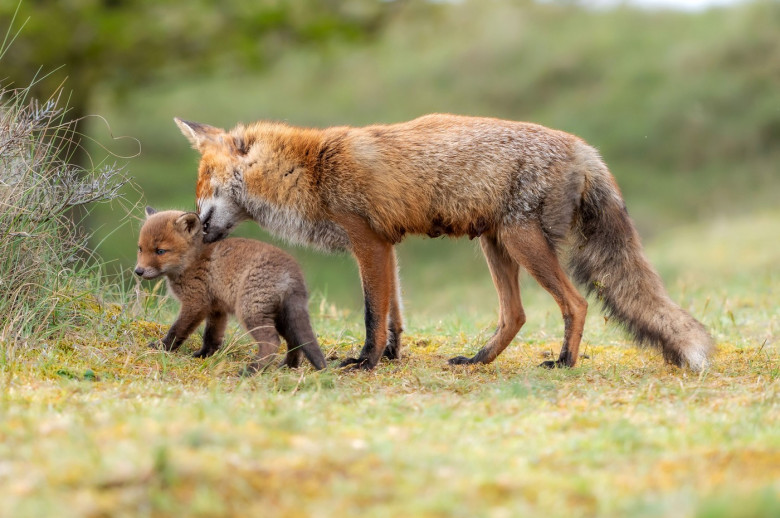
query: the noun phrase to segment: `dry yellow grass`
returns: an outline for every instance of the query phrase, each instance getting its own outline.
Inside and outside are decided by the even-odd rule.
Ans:
[[[4,346],[0,363],[0,516],[468,516],[771,516],[780,513],[780,358],[774,337],[780,320],[776,301],[778,247],[752,252],[753,239],[780,221],[776,216],[738,221],[710,233],[691,227],[663,237],[649,250],[662,271],[680,268],[670,286],[676,297],[703,319],[719,343],[713,366],[698,376],[664,364],[656,352],[634,348],[594,311],[588,320],[584,359],[576,369],[547,371],[535,366],[559,346],[560,324],[541,294],[529,293],[537,315],[551,312],[550,318],[537,318],[494,364],[463,369],[446,366],[447,357],[477,349],[489,330],[490,317],[455,315],[404,335],[406,357],[400,362],[383,362],[373,373],[282,369],[244,380],[234,375],[253,353],[247,342],[234,336],[217,356],[202,361],[188,357],[200,338],[193,338],[180,352],[169,354],[145,349],[145,344],[164,330],[163,325],[135,319],[131,303],[112,305],[86,303],[85,329],[30,348]],[[343,358],[359,347],[362,328],[356,317],[321,303],[314,320],[328,355]],[[728,258],[714,268],[707,261],[724,238],[730,238],[749,267],[736,269]]]
[[[534,367],[553,344],[514,347],[497,364],[464,370],[445,367],[445,359],[467,344],[442,338],[410,336],[407,359],[398,364],[383,364],[374,374],[284,370],[245,380],[232,375],[251,352],[244,346],[209,362],[119,345],[78,343],[54,347],[36,357],[18,355],[11,375],[6,370],[0,424],[0,484],[6,516],[194,515],[247,514],[296,516],[371,515],[383,516],[506,515],[574,516],[619,515],[638,510],[654,515],[686,515],[722,492],[749,499],[763,489],[777,496],[780,465],[777,352],[721,345],[715,368],[697,377],[662,364],[656,353],[621,346],[589,347],[582,366],[570,371],[546,371]],[[141,344],[150,337],[147,325],[130,328]]]

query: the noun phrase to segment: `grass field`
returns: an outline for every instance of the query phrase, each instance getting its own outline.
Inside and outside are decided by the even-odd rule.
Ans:
[[[648,253],[664,277],[673,296],[711,328],[719,347],[712,367],[698,376],[663,364],[657,353],[632,347],[623,334],[604,321],[592,303],[584,344],[585,359],[574,370],[542,370],[535,366],[558,349],[562,328],[556,307],[530,280],[523,283],[529,321],[520,336],[494,364],[464,369],[446,367],[447,357],[476,350],[490,333],[495,305],[487,272],[448,286],[450,304],[430,305],[428,295],[407,284],[408,313],[404,360],[382,363],[373,373],[283,369],[244,380],[234,375],[253,352],[235,326],[224,350],[205,361],[146,349],[145,344],[162,332],[176,308],[149,285],[115,303],[85,298],[86,317],[81,330],[32,347],[6,348],[0,362],[0,516],[310,516],[676,516],[747,517],[780,515],[780,357],[777,346],[780,245],[772,237],[780,225],[780,212],[766,212],[664,232],[648,244]],[[360,311],[337,307],[316,293],[312,301],[313,322],[332,364],[361,347]],[[185,353],[197,346],[198,336],[183,347]]]
[[[279,40],[280,54],[261,70],[233,68],[229,58],[210,76],[167,66],[149,83],[95,81],[84,131],[92,163],[79,175],[86,189],[62,181],[64,168],[46,160],[46,131],[6,114],[10,104],[0,92],[0,309],[0,518],[139,516],[241,516],[738,517],[780,516],[780,255],[777,165],[780,161],[780,2],[758,0],[731,8],[689,13],[635,9],[585,9],[572,2],[404,2],[373,39],[298,46]],[[546,371],[536,366],[559,351],[563,327],[558,307],[531,279],[521,281],[528,322],[510,347],[490,366],[449,368],[447,358],[477,351],[493,331],[497,299],[477,242],[410,238],[398,246],[405,305],[404,358],[368,373],[338,371],[339,360],[360,350],[364,336],[358,268],[349,257],[286,247],[301,263],[310,289],[312,321],[331,364],[325,372],[277,370],[250,378],[235,375],[253,356],[251,344],[233,323],[225,347],[212,358],[197,361],[187,354],[200,345],[196,335],[177,354],[152,351],[145,344],[163,334],[178,309],[161,283],[134,284],[131,273],[142,206],[193,208],[197,157],[173,125],[173,116],[224,126],[265,118],[315,126],[399,121],[438,111],[533,121],[578,134],[600,150],[619,183],[650,256],[675,299],[710,328],[718,347],[712,367],[697,375],[665,365],[656,351],[635,348],[592,304],[577,368]],[[73,191],[85,191],[113,162],[132,179],[120,197],[89,208],[88,228],[79,228],[67,208]],[[252,222],[237,233],[267,239]],[[59,67],[58,63],[30,63],[31,72]],[[41,173],[41,180],[24,185],[25,172]]]

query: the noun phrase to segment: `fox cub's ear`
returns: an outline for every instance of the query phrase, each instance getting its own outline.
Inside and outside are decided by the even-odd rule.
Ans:
[[[149,206],[146,206],[145,211],[147,218],[157,213],[157,210]]]
[[[175,222],[175,227],[182,232],[189,235],[194,235],[202,230],[200,220],[197,214],[193,212],[188,212],[178,217]]]
[[[209,144],[216,144],[220,145],[224,142],[221,137],[225,135],[225,131],[221,129],[205,124],[183,120],[175,117],[174,120],[182,133],[189,141],[195,150],[202,151],[204,147]]]

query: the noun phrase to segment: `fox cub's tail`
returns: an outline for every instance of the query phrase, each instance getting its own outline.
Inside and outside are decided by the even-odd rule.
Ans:
[[[629,330],[640,344],[648,344],[661,348],[666,361],[698,371],[707,366],[713,346],[711,337],[703,325],[669,298],[659,276],[644,256],[640,241],[615,182],[593,148],[588,148],[590,155],[581,165],[586,165],[585,182],[579,208],[575,213],[570,267],[576,281],[586,287],[589,293],[595,292],[604,305],[608,316],[615,318]]]

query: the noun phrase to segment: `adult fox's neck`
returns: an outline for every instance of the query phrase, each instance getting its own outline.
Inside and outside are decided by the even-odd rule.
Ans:
[[[323,216],[321,212],[324,207],[323,186],[332,177],[339,165],[335,159],[347,128],[332,128],[324,130],[307,128],[302,128],[272,123],[260,123],[243,129],[243,137],[248,150],[244,180],[249,191],[260,194],[268,201],[279,206],[295,207],[299,210],[306,209],[306,216],[313,220]]]
[[[343,250],[349,246],[349,241],[344,230],[334,223],[331,218],[332,200],[337,197],[339,171],[347,168],[342,162],[345,158],[342,149],[348,128],[331,128],[323,130],[291,127],[283,124],[259,123],[242,130],[237,136],[243,139],[246,155],[242,160],[245,165],[240,192],[236,201],[250,217],[269,231],[294,243],[313,245],[322,249],[332,251]]]

